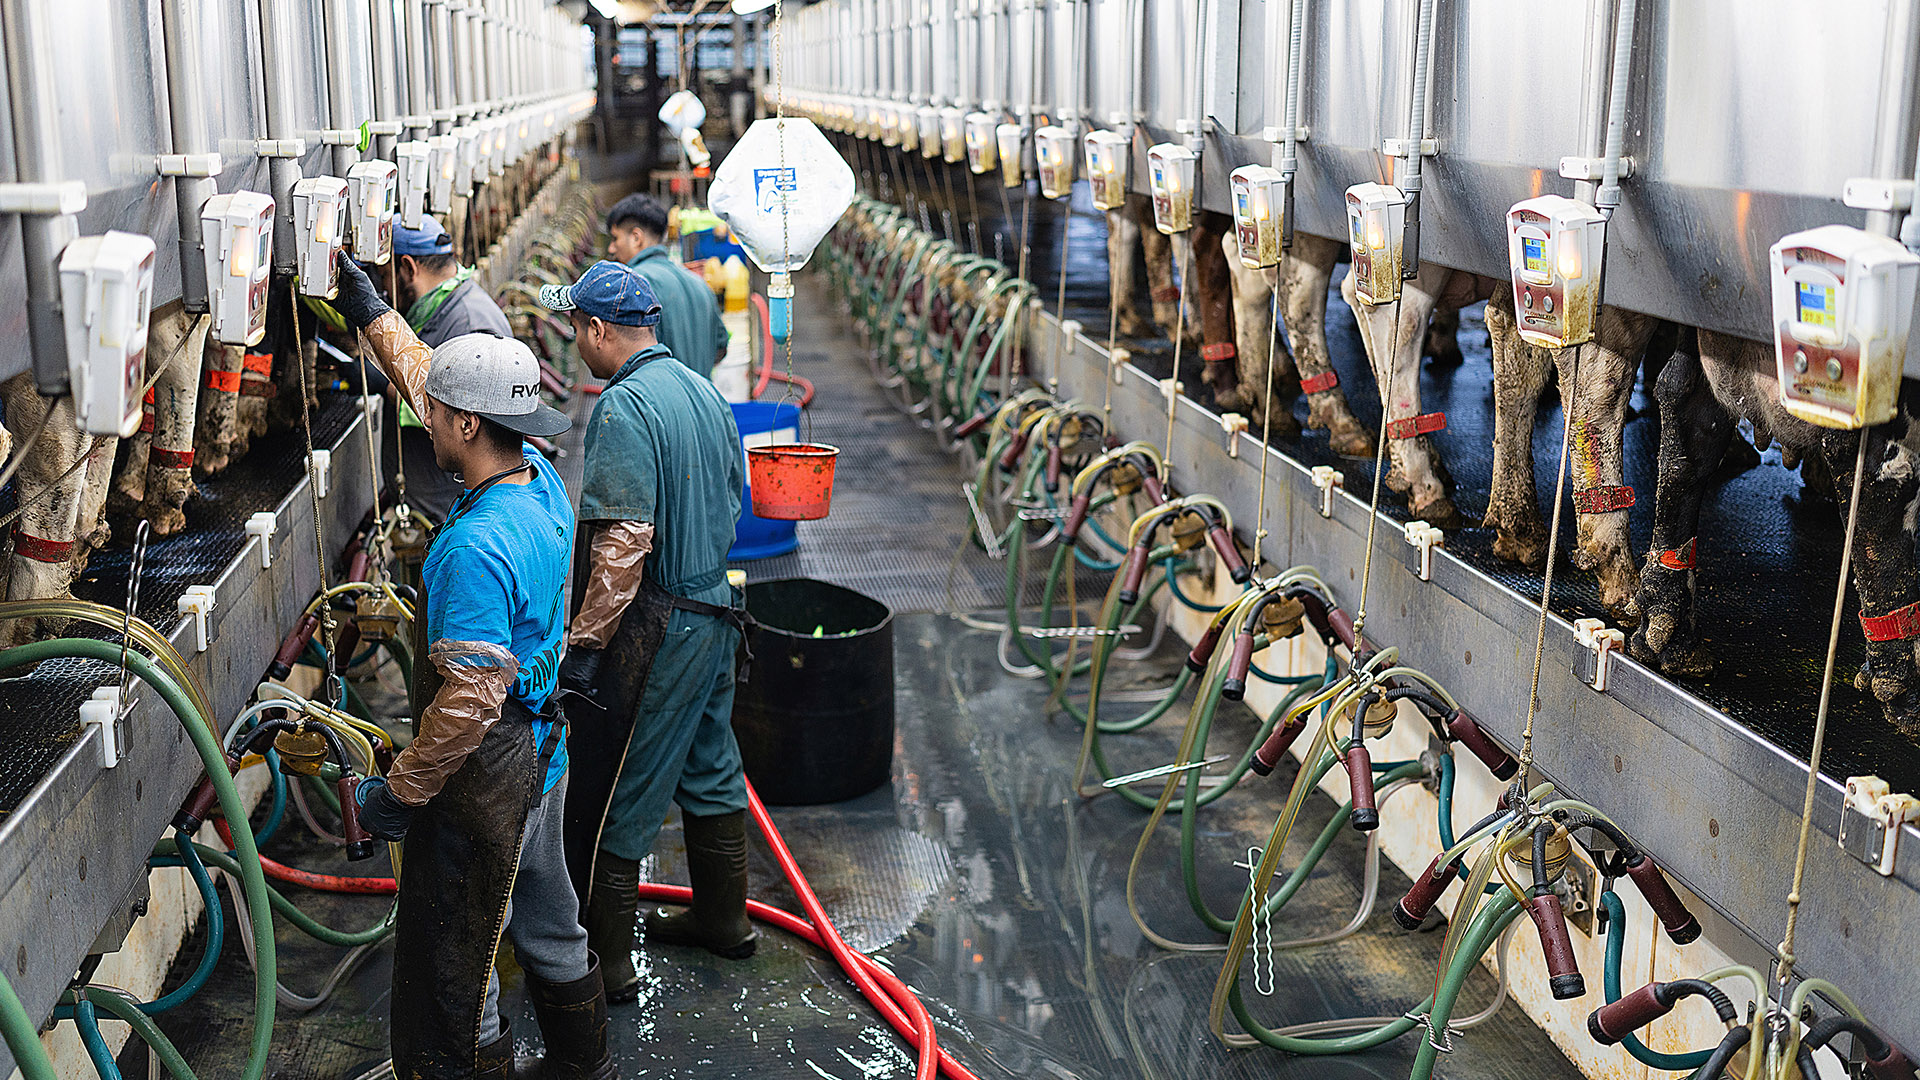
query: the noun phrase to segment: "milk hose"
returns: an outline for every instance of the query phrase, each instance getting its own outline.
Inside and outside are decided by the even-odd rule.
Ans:
[[[246,810],[227,766],[226,757],[214,735],[210,717],[197,707],[185,690],[154,661],[139,653],[125,653],[124,658],[132,673],[156,691],[171,708],[191,738],[217,793],[219,804],[229,820],[241,823],[237,836],[241,879],[247,903],[257,911],[268,906],[268,890],[251,828],[246,826]],[[255,946],[261,969],[257,974],[251,1046],[244,1077],[248,1080],[260,1080],[267,1066],[276,1001],[273,988],[276,951],[271,925],[266,919],[255,926]],[[0,653],[0,673],[58,658],[84,658],[119,665],[124,654],[120,645],[98,639],[58,638],[14,647]]]
[[[113,1055],[99,1028],[94,1006],[90,1001],[82,1000],[75,1008],[73,1017],[84,1049],[101,1080],[121,1080],[121,1074]]]
[[[1621,998],[1621,969],[1625,938],[1626,920],[1624,904],[1610,888],[1602,893],[1599,900],[1608,922],[1603,974],[1604,1000],[1610,1005]],[[1696,1069],[1705,1064],[1714,1051],[1710,1049],[1680,1054],[1672,1054],[1651,1050],[1634,1034],[1626,1034],[1619,1042],[1638,1061],[1652,1068],[1673,1071]]]

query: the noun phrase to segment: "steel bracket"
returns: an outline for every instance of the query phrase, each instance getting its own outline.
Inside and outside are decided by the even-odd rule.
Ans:
[[[1389,138],[1382,141],[1381,151],[1385,156],[1404,159],[1409,157],[1414,144],[1411,140],[1400,138]],[[1419,139],[1418,146],[1421,157],[1436,156],[1438,152],[1437,140],[1430,137]]]
[[[1573,625],[1575,640],[1582,648],[1574,664],[1574,674],[1598,692],[1606,693],[1612,655],[1624,649],[1625,637],[1620,630],[1607,627],[1601,619],[1584,618],[1575,621]]]
[[[257,156],[267,158],[297,158],[305,155],[306,149],[306,139],[267,140],[255,141],[254,148]]]
[[[205,178],[216,177],[221,173],[223,166],[222,157],[216,152],[200,154],[160,154],[156,160],[156,173],[162,176]]]
[[[1184,383],[1170,377],[1157,381],[1162,398],[1170,403],[1184,392]]]
[[[1588,182],[1599,182],[1604,177],[1604,158],[1576,156],[1567,156],[1560,160],[1558,171],[1563,178]],[[1617,162],[1619,178],[1624,179],[1634,176],[1635,166],[1634,159],[1628,155],[1622,155]]]
[[[1909,794],[1891,792],[1889,783],[1876,776],[1851,776],[1846,782],[1838,838],[1840,848],[1885,876],[1891,876],[1895,869],[1903,825],[1920,820],[1920,800]]]
[[[1443,545],[1445,535],[1441,529],[1422,520],[1417,519],[1406,523],[1404,530],[1405,539],[1418,552],[1418,560],[1413,569],[1421,581],[1431,581],[1434,549]]]
[[[1322,518],[1331,518],[1334,492],[1344,486],[1344,477],[1330,465],[1315,465],[1311,472],[1312,483],[1320,493],[1319,511]]]
[[[1276,144],[1286,142],[1286,133],[1284,127],[1278,126],[1269,126],[1262,129],[1261,138],[1267,142]],[[1296,142],[1309,141],[1311,134],[1311,127],[1302,125],[1295,128],[1294,137]]]

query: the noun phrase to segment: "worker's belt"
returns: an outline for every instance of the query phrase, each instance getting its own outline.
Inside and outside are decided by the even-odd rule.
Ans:
[[[1691,570],[1697,568],[1696,557],[1697,538],[1689,540],[1677,549],[1666,550],[1658,552],[1658,560],[1663,567],[1673,570]]]
[[[1625,510],[1636,504],[1634,489],[1627,486],[1599,486],[1574,491],[1573,502],[1577,513],[1594,514]]]
[[[1339,382],[1337,372],[1329,370],[1318,375],[1302,379],[1300,383],[1302,392],[1309,394],[1319,393],[1335,388]]]
[[[1920,636],[1920,603],[1914,603],[1880,616],[1859,615],[1865,638],[1871,642],[1882,642],[1911,639]]]
[[[1433,412],[1395,420],[1387,424],[1387,434],[1392,439],[1403,440],[1443,430],[1447,425],[1444,412]]]

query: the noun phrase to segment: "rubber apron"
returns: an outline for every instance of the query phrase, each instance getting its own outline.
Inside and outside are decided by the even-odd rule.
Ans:
[[[566,863],[578,897],[590,896],[592,873],[602,831],[636,725],[638,708],[657,654],[665,638],[676,598],[644,572],[639,590],[604,649],[589,700],[570,694],[567,706],[571,721],[567,732],[570,775],[563,830]],[[576,539],[571,614],[576,612],[585,593],[590,564],[589,529],[581,529]]]
[[[475,1076],[486,987],[502,932],[528,814],[541,793],[541,754],[532,741],[533,712],[510,695],[480,743],[434,797],[416,811],[403,846],[403,887],[399,892],[396,918],[390,1043],[396,1080],[437,1080]],[[442,681],[429,658],[426,613],[430,600],[422,584],[412,628],[414,679],[410,691],[416,734],[422,711],[433,699]],[[436,538],[492,486],[519,469],[498,473],[456,502]]]

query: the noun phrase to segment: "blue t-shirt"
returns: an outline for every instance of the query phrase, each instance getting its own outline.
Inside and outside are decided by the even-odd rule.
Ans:
[[[509,694],[538,715],[556,688],[565,620],[563,602],[574,539],[574,515],[564,483],[543,456],[528,448],[524,454],[535,470],[527,484],[496,483],[475,499],[463,494],[434,541],[423,566],[429,646],[440,641],[482,642],[506,647],[520,664]],[[543,792],[551,790],[567,770],[565,739],[559,739],[544,782]],[[537,748],[545,742],[552,724],[536,717],[533,734]],[[454,661],[481,664],[482,657]]]

